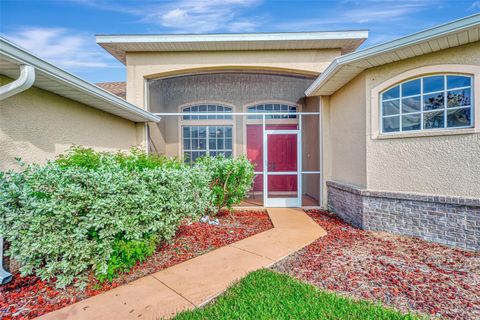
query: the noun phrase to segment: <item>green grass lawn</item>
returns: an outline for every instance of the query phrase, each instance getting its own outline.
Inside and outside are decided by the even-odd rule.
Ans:
[[[233,286],[212,303],[203,308],[181,313],[174,318],[178,320],[185,319],[300,319],[304,320],[311,319],[416,319],[411,315],[403,315],[398,312],[379,305],[364,301],[356,301],[319,290],[311,285],[300,282],[288,276],[263,269],[252,273]]]

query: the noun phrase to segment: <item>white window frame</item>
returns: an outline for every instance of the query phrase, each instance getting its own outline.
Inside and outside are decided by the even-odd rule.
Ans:
[[[235,141],[236,129],[236,122],[234,121],[235,107],[234,105],[221,101],[211,100],[200,100],[196,101],[192,101],[178,106],[178,124],[177,128],[178,136],[181,141],[177,146],[177,151],[179,159],[184,159],[183,126],[233,126],[232,138],[233,148],[232,155],[236,156],[236,145]],[[211,105],[222,106],[230,109],[232,111],[211,113],[210,115],[231,115],[230,119],[191,119],[183,120],[184,112],[182,111],[186,108],[200,105]],[[200,112],[195,112],[194,115],[200,116]],[[205,115],[209,116],[209,113],[205,111]],[[167,115],[172,115],[175,113],[167,113]],[[188,112],[184,114],[188,116]],[[190,150],[193,151],[200,151],[198,150]]]
[[[367,93],[367,101],[370,111],[370,124],[369,128],[371,139],[390,139],[419,138],[431,136],[462,135],[466,135],[480,133],[480,114],[479,110],[480,96],[480,65],[451,63],[449,64],[436,64],[424,66],[413,66],[410,64],[399,66],[396,75],[384,78],[382,81],[378,76],[368,80],[367,85],[370,89]],[[415,131],[410,131],[387,133],[383,134],[381,131],[380,94],[389,88],[400,83],[413,78],[427,76],[437,74],[450,74],[471,75],[473,78],[473,88],[472,97],[474,106],[472,118],[474,118],[473,126],[470,128],[460,128],[434,129]]]
[[[186,124],[181,126],[181,139],[182,159],[186,160],[185,157],[185,152],[205,152],[206,155],[210,155],[210,152],[230,152],[232,157],[234,154],[234,129],[233,125],[215,125],[217,124],[207,125]],[[192,144],[190,144],[190,149],[185,149],[184,138],[185,140],[183,129],[186,127],[190,128],[195,127],[204,127],[206,130],[206,149],[198,149],[196,150],[192,149]],[[220,149],[210,150],[210,142],[209,131],[211,127],[218,127],[229,128],[233,131],[230,138],[232,142],[232,149],[225,149],[225,139],[227,139],[225,136],[223,137],[224,141],[224,148]],[[190,143],[192,138],[190,137]]]
[[[262,114],[266,114],[266,120],[285,120],[297,120],[297,113],[301,111],[299,110],[300,106],[296,104],[284,102],[274,101],[264,101],[256,103],[247,105],[245,109],[248,114],[246,119],[250,121],[255,120],[262,120]],[[272,111],[266,111],[265,109],[262,111],[258,111],[258,107],[268,105],[266,104],[274,106]],[[282,105],[288,106],[286,111],[282,110]],[[274,110],[276,105],[280,105],[280,110]],[[255,108],[255,112],[251,112],[252,108]],[[292,108],[296,108],[294,112],[292,112]],[[287,117],[283,118],[284,114]],[[256,116],[255,119],[251,117]],[[293,115],[295,117],[289,117]]]
[[[185,113],[181,117],[181,121],[212,121],[233,120],[233,116],[231,114],[234,109],[232,106],[221,104],[223,103],[208,102],[203,103],[196,103],[183,106],[180,108],[182,113]],[[195,111],[191,111],[191,108],[195,107],[199,108],[204,105],[208,108],[206,111],[201,111],[199,110]],[[213,111],[209,111],[209,106],[215,106],[217,110]],[[205,119],[200,119],[201,115],[196,115],[199,113],[205,113]],[[198,117],[197,119],[184,119],[185,116]],[[217,107],[222,107],[224,111],[219,111]],[[209,115],[215,117],[215,119],[208,119]],[[229,119],[225,118],[225,116],[229,116]],[[220,115],[224,118],[219,119]],[[190,113],[194,113],[195,115],[190,115]],[[190,109],[189,112],[185,110]]]
[[[446,73],[431,74],[423,75],[408,79],[382,90],[379,94],[380,131],[382,135],[390,135],[423,131],[431,131],[449,129],[458,129],[473,128],[475,123],[475,91],[474,78],[471,74],[451,73],[444,72]],[[470,108],[470,125],[464,126],[448,127],[448,111],[462,109],[466,109]],[[448,91],[461,90],[464,89],[470,89],[470,105],[454,107],[448,107]],[[443,108],[424,111],[424,95],[443,93],[444,99]],[[424,128],[424,114],[439,112],[443,110],[443,115],[444,119],[443,128]],[[432,77],[433,76],[443,76],[444,86],[443,90],[424,93],[423,82],[424,84],[424,78]],[[403,115],[420,115],[420,129],[412,130],[403,130]],[[420,111],[418,111],[403,113],[402,102],[403,98],[413,98],[415,97],[420,97]],[[412,95],[404,96],[402,94],[402,84],[418,79],[420,80],[420,93]],[[470,86],[457,87],[453,88],[447,88],[447,80],[448,76],[460,76],[470,78]],[[399,114],[391,115],[384,116],[383,102],[399,101]],[[393,118],[395,117],[399,117],[399,131],[384,132],[384,118]],[[397,98],[383,99],[383,94],[393,88],[399,86],[399,97]]]

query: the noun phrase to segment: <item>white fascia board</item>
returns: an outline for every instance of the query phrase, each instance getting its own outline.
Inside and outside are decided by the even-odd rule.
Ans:
[[[14,61],[20,64],[25,64],[33,66],[38,71],[44,74],[48,77],[57,81],[61,82],[86,94],[102,100],[120,109],[124,110],[141,118],[145,121],[159,122],[160,118],[147,111],[140,108],[99,87],[45,61],[30,53],[4,38],[0,36],[0,54],[4,56],[11,61]]]
[[[337,69],[339,69],[339,65],[338,58],[336,58],[330,63],[321,75],[317,77],[311,85],[306,89],[305,93],[306,97],[314,95],[316,91],[338,71]]]
[[[376,56],[419,44],[420,43],[425,42],[459,32],[480,25],[480,14],[473,15],[429,29],[422,31],[394,40],[390,41],[361,50],[354,52],[335,58],[329,66],[325,70],[309,87],[305,92],[306,96],[311,96],[335,74],[345,65],[356,62]],[[359,68],[359,73],[367,68]]]
[[[315,32],[283,33],[260,33],[238,34],[177,34],[131,35],[96,35],[96,43],[180,43],[189,42],[187,43],[224,42],[275,41],[285,41],[332,40],[355,39],[366,39],[368,36],[368,30],[354,30],[350,31],[337,31]]]

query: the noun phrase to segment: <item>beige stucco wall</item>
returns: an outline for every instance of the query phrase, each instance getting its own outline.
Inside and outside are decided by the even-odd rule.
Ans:
[[[458,66],[452,69],[461,72],[473,72],[477,68],[475,79],[475,97],[476,133],[469,129],[465,130],[466,134],[409,137],[396,139],[372,139],[371,128],[371,122],[367,121],[367,184],[369,189],[425,193],[430,194],[461,196],[480,197],[480,133],[479,129],[480,101],[479,97],[480,91],[480,76],[478,68]],[[366,71],[367,119],[372,120],[370,106],[372,89],[391,78],[410,70],[417,72],[420,68],[428,66],[456,64],[463,65],[480,66],[480,42],[471,44],[375,68]],[[448,65],[437,69],[446,69]]]
[[[57,155],[73,144],[82,145],[102,150],[125,150],[137,144],[137,135],[141,137],[139,125],[143,128],[143,124],[136,124],[130,121],[104,112],[46,91],[33,87],[25,91],[0,102],[0,170],[16,168],[15,157],[20,157],[27,163],[40,163]],[[12,80],[0,75],[0,84],[6,84]]]
[[[332,180],[332,160],[331,141],[332,143],[331,134],[330,107],[330,96],[320,96],[320,127],[321,133],[320,140],[321,164],[320,162],[321,178],[322,183],[321,187],[322,197],[322,201],[321,205],[325,208],[327,208],[328,200],[328,191],[326,185],[326,181]]]
[[[324,118],[328,119],[329,125],[328,131],[329,143],[325,147],[324,154],[329,154],[328,162],[324,164],[330,166],[329,176],[325,176],[325,180],[335,180],[365,187],[367,182],[366,147],[366,136],[365,75],[361,74],[331,96],[329,102],[329,111],[324,113]]]
[[[166,52],[150,53],[146,52],[132,53],[127,53],[126,59],[127,73],[127,101],[144,108],[145,79],[181,73],[227,69],[242,69],[273,70],[285,72],[296,72],[311,75],[316,75],[323,71],[333,59],[341,54],[340,49],[321,49],[319,50],[293,50],[239,51],[195,52]]]

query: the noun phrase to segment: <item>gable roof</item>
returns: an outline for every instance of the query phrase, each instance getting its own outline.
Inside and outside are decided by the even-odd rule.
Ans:
[[[370,68],[413,57],[422,55],[478,41],[480,40],[480,13],[460,19],[407,36],[348,54],[336,58],[314,82],[310,86],[305,92],[307,96],[330,95],[346,84],[363,71]]]
[[[111,93],[124,99],[126,99],[126,82],[104,82],[100,83],[96,83],[96,85],[105,90]]]
[[[96,42],[125,65],[126,59],[126,52],[168,52],[191,51],[230,51],[253,50],[279,50],[340,48],[343,53],[352,52],[362,44],[368,36],[368,31],[363,30],[347,31],[272,33],[223,34],[168,34],[136,35],[96,35]]]
[[[76,101],[135,122],[145,122],[149,121],[158,122],[160,118],[151,113],[136,106],[113,94],[64,70],[41,59],[4,38],[0,36],[0,74],[16,79],[19,75],[19,65],[29,65],[35,68],[35,79],[34,86]]]

